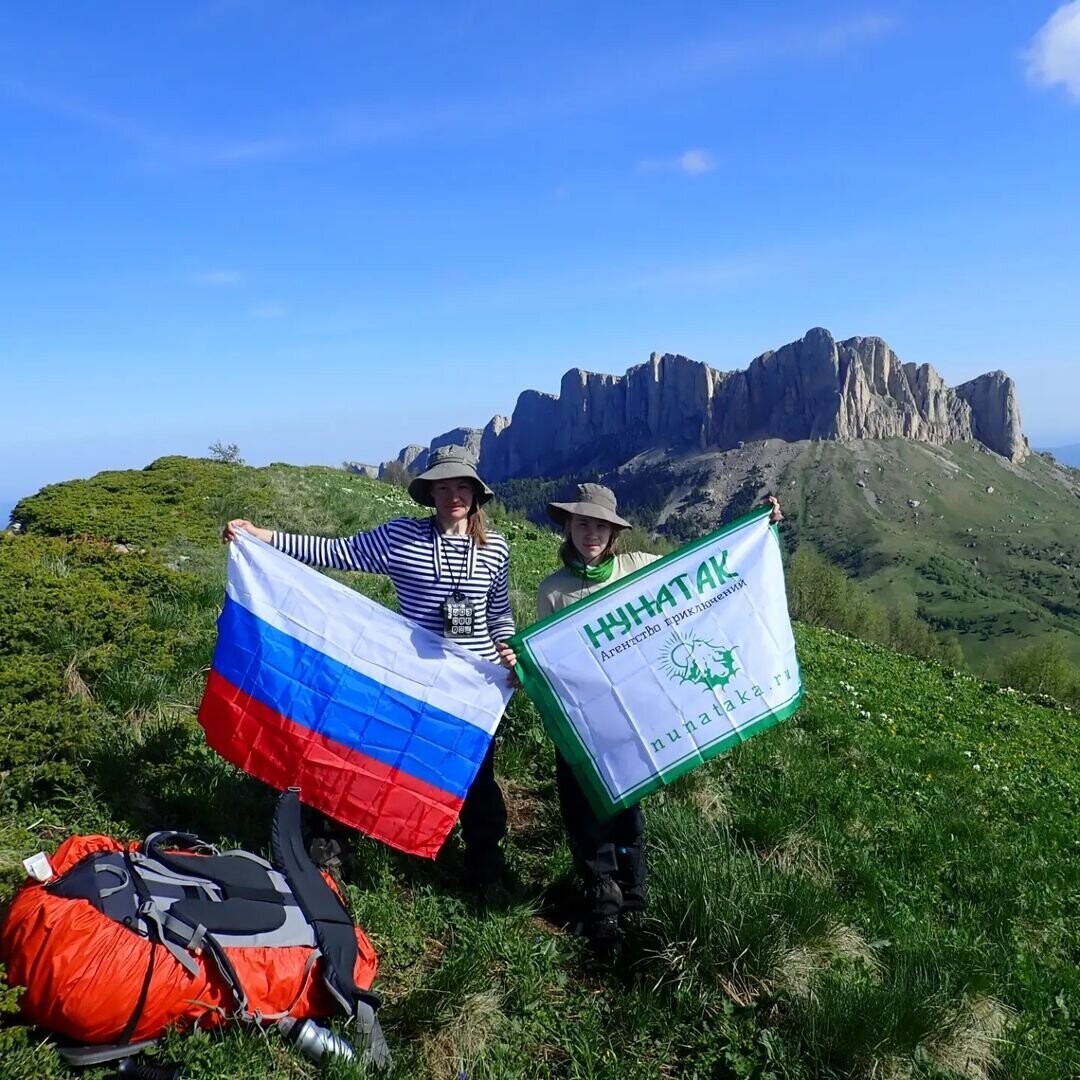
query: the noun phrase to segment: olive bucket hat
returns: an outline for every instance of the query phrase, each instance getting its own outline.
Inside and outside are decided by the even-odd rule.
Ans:
[[[568,515],[573,514],[599,519],[620,528],[631,528],[631,524],[618,515],[616,497],[612,490],[602,485],[591,483],[577,485],[575,502],[550,502],[547,507],[549,517],[561,526],[565,524]]]
[[[428,507],[434,506],[430,485],[434,481],[462,477],[473,480],[478,486],[476,505],[482,506],[494,497],[494,493],[479,476],[476,470],[476,458],[462,446],[451,445],[438,448],[431,453],[425,470],[412,480],[408,486],[408,493],[415,502]]]

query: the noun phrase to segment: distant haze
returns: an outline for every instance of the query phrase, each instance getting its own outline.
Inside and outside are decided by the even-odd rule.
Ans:
[[[1078,444],[1051,449],[1050,452],[1061,462],[1072,466],[1080,468],[1080,442]]]

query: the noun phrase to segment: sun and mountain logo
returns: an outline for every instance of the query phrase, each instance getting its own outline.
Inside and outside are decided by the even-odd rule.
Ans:
[[[661,657],[661,669],[672,679],[682,684],[689,683],[698,684],[709,690],[726,688],[740,670],[736,664],[735,649],[739,647],[727,648],[717,645],[695,635],[683,636],[674,632],[665,644]]]

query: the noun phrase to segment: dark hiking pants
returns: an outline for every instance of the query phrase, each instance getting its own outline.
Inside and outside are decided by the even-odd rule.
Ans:
[[[507,830],[507,813],[505,803],[494,773],[495,740],[491,744],[468,791],[460,813],[462,836],[466,850],[466,860],[469,871],[490,879],[497,876],[502,866],[502,857],[499,845]]]
[[[643,845],[644,815],[639,804],[604,820],[598,818],[564,758],[556,751],[556,779],[561,811],[576,869],[582,877],[587,891],[591,893],[605,879],[615,879],[623,892],[623,910],[639,910],[644,906],[646,870]]]

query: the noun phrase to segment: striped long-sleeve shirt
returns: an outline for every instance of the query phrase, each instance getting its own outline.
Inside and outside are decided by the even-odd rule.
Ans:
[[[489,532],[487,545],[478,546],[468,536],[442,535],[434,526],[434,518],[401,518],[392,520],[372,530],[341,539],[273,532],[272,545],[308,565],[388,575],[395,587],[401,614],[436,634],[443,635],[442,603],[456,590],[472,601],[475,612],[472,636],[453,638],[456,642],[489,660],[497,660],[494,642],[504,640],[515,632],[508,589],[509,549],[503,536]]]

